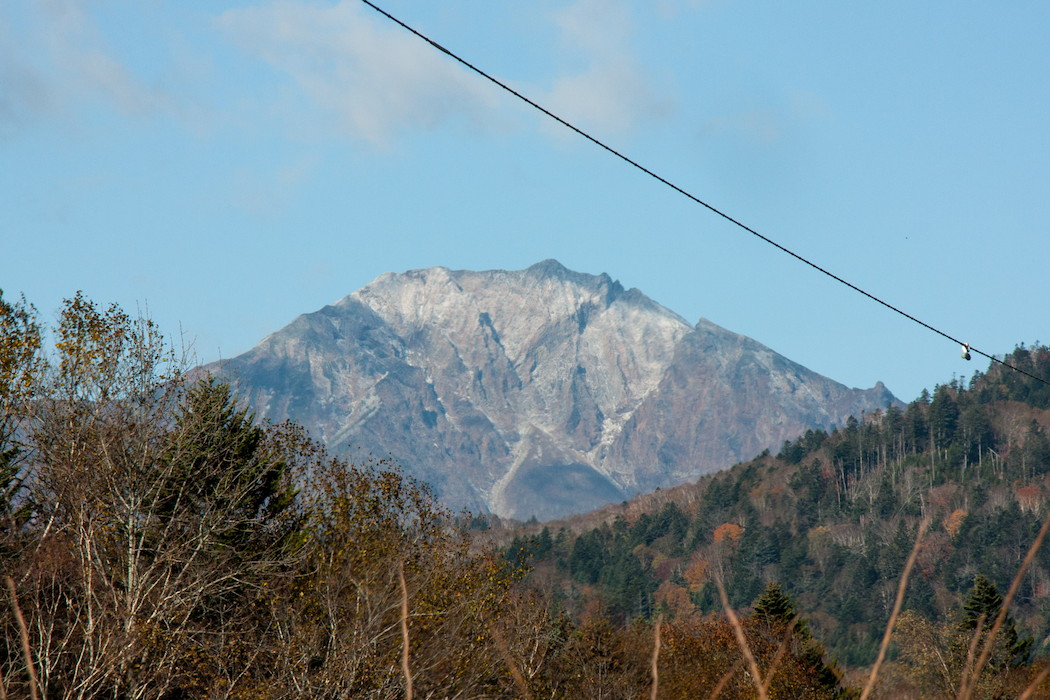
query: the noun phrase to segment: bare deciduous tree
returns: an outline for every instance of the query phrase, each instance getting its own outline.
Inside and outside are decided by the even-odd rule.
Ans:
[[[132,318],[115,306],[103,311],[79,295],[65,304],[55,331],[56,347],[21,418],[31,453],[26,498],[32,509],[33,547],[24,547],[17,558],[18,581],[44,690],[61,688],[63,696],[159,697],[175,687],[186,691],[211,687],[224,667],[222,658],[208,655],[255,622],[244,617],[245,601],[259,595],[264,581],[288,562],[295,521],[288,464],[298,458],[276,431],[257,428],[224,385],[208,380],[188,384],[173,353],[149,320]]]

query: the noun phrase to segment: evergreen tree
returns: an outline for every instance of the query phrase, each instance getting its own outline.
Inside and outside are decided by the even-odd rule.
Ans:
[[[982,634],[989,632],[1002,606],[1003,598],[992,581],[983,575],[978,573],[963,605],[963,616],[960,626],[965,630],[975,634],[980,621]],[[1030,638],[1020,639],[1012,616],[1007,615],[998,633],[995,648],[991,660],[992,667],[1000,669],[1009,666],[1016,666],[1027,662],[1031,646],[1034,641]]]
[[[874,504],[875,513],[882,519],[886,519],[893,515],[897,509],[898,505],[898,498],[889,479],[885,477],[881,480],[879,491]]]
[[[225,544],[241,550],[262,533],[281,536],[287,533],[273,532],[273,522],[293,504],[297,492],[287,475],[287,465],[276,445],[267,444],[267,432],[257,425],[247,408],[240,407],[228,384],[206,377],[190,387],[178,412],[170,446],[172,462],[176,464],[165,505],[169,508],[197,507],[199,513],[218,513],[231,524],[223,539]]]
[[[919,399],[908,405],[903,416],[903,425],[905,449],[913,453],[922,451],[926,448],[929,428],[926,415],[929,398],[928,392],[924,389]]]
[[[959,408],[948,386],[942,385],[937,387],[928,411],[929,415],[929,426],[937,446],[942,448],[947,446],[954,437],[959,416]]]
[[[778,582],[770,581],[762,594],[755,602],[753,613],[754,618],[768,623],[775,626],[787,624],[796,617],[795,604],[782,590]]]
[[[792,653],[799,668],[804,669],[811,683],[806,694],[816,697],[827,693],[830,698],[840,696],[839,676],[835,669],[824,661],[825,651],[823,646],[814,640],[805,620],[798,615],[794,601],[784,593],[778,582],[770,581],[763,592],[755,602],[750,620],[766,628],[771,640],[781,640],[791,625]]]

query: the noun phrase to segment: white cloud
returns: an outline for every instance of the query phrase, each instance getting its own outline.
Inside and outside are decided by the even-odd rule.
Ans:
[[[217,22],[245,49],[291,77],[309,99],[335,117],[339,127],[354,136],[378,145],[386,144],[393,133],[408,129],[430,129],[458,115],[478,119],[497,104],[498,96],[493,87],[478,79],[426,44],[395,26],[384,27],[381,21],[366,15],[359,2],[344,0],[329,8],[282,1],[263,7],[226,11]]]
[[[29,123],[41,117],[72,112],[74,107],[85,100],[98,100],[126,114],[141,115],[166,107],[170,101],[164,94],[144,84],[105,48],[107,42],[88,13],[89,4],[78,0],[37,0],[33,2],[17,2],[5,7],[9,20],[0,17],[0,85],[0,126],[15,127]]]
[[[666,112],[668,103],[657,98],[650,85],[630,66],[621,61],[612,61],[591,67],[582,73],[557,79],[553,87],[542,99],[554,113],[585,130],[594,128],[604,132],[626,132],[648,118],[660,116]]]
[[[396,133],[432,129],[458,118],[467,118],[473,125],[503,123],[507,116],[496,111],[507,102],[498,89],[409,33],[368,10],[354,0],[342,0],[326,7],[294,0],[281,0],[263,6],[226,11],[217,23],[241,48],[292,79],[294,86],[345,133],[376,145],[386,145]],[[571,66],[539,86],[501,77],[555,113],[585,128],[607,133],[627,131],[644,120],[667,113],[670,102],[660,97],[640,64],[631,45],[632,24],[623,0],[576,0],[548,16],[564,50],[558,58],[562,66]]]
[[[794,89],[789,92],[787,96],[793,116],[805,121],[825,121],[834,119],[834,114],[830,106],[823,96],[811,91],[798,89]]]
[[[11,31],[0,21],[0,92],[0,136],[31,121],[34,116],[50,111],[53,99],[43,78],[36,69],[13,49],[15,44]]]
[[[554,24],[561,30],[563,43],[570,48],[583,51],[601,59],[624,53],[628,48],[631,28],[627,6],[620,0],[576,0],[576,2],[556,11],[553,16]]]
[[[584,67],[578,72],[555,79],[547,93],[539,97],[553,112],[585,129],[597,129],[603,132],[624,132],[649,119],[666,115],[671,109],[671,101],[659,95],[653,78],[640,63],[631,42],[632,26],[627,7],[621,0],[579,0],[555,13],[554,22],[561,34],[561,42],[567,51],[581,57]]]
[[[795,89],[786,91],[779,95],[767,96],[761,105],[752,100],[740,105],[734,110],[707,120],[700,126],[701,137],[722,136],[731,136],[741,141],[765,147],[782,145],[796,137],[800,131],[810,125],[834,119],[834,115],[827,103],[821,96],[813,92]]]

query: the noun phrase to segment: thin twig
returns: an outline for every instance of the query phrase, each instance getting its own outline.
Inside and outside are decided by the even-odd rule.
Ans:
[[[6,583],[10,592],[12,604],[16,619],[19,627],[22,645],[28,671],[30,678],[30,692],[32,700],[38,700],[38,696],[37,689],[38,681],[34,665],[32,659],[32,652],[27,627],[21,610],[19,605],[14,580],[9,576],[5,576]]]
[[[707,698],[707,700],[715,700],[721,693],[728,681],[737,673],[745,662],[744,658],[740,658],[720,679]]]
[[[747,642],[742,626],[738,617],[731,607],[721,578],[716,576],[715,583],[718,589],[723,607],[727,617],[733,629],[739,647],[750,668],[758,695],[758,700],[768,700],[768,696],[765,690],[757,662]]]
[[[1021,583],[1050,529],[1050,510],[1047,515],[1040,530],[1020,566],[1002,603],[1000,610],[986,639],[972,673],[972,682],[966,684],[966,694],[960,693],[959,700],[970,700],[978,678],[991,654],[995,639],[1007,616],[1009,608],[1020,587]]]
[[[961,672],[959,694],[961,696],[967,692],[971,682],[976,683],[976,679],[971,680],[970,675],[972,671],[978,644],[979,644],[986,619],[986,614],[982,613],[977,619],[974,631],[968,646],[967,656]]]
[[[766,673],[766,677],[763,683],[763,687],[767,693],[772,680],[779,665],[782,661],[789,647],[796,625],[802,617],[800,613],[794,616],[788,624],[783,637],[776,653]]]
[[[1033,694],[1050,672],[1050,666],[1046,666],[1042,670],[1019,697],[1018,700],[1027,700],[1033,696]]]
[[[655,625],[653,651],[651,661],[651,673],[652,683],[650,696],[651,700],[657,700],[659,683],[658,662],[661,645],[661,629],[662,617],[658,616]]]
[[[403,640],[402,659],[402,669],[405,680],[405,700],[413,700],[413,686],[410,665],[410,639],[408,621],[409,610],[407,586],[404,573],[404,562],[400,560],[398,569],[401,592],[401,628]]]
[[[880,668],[886,656],[896,621],[903,603],[910,574],[918,555],[923,537],[930,523],[929,519],[924,519],[920,523],[913,547],[904,567],[899,584],[894,606],[887,624],[877,657],[870,674],[867,683],[860,696],[860,700],[866,700],[874,688]]]

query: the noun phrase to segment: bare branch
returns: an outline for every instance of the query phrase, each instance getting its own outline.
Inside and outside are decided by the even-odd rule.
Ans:
[[[767,700],[768,697],[757,662],[746,639],[743,628],[738,617],[731,607],[723,584],[720,576],[716,576],[714,580],[720,596],[724,611],[733,629],[739,647],[749,666],[759,700]]]
[[[30,692],[32,700],[38,700],[38,680],[32,654],[27,626],[19,604],[14,581],[10,576],[5,576],[5,580],[10,593],[12,606],[19,629],[28,674],[30,678]]]
[[[959,700],[969,700],[972,696],[977,684],[977,680],[991,655],[996,636],[1004,623],[1009,611],[1010,606],[1020,587],[1022,581],[1050,530],[1050,512],[1048,512],[1041,528],[1017,571],[1009,589],[1003,600],[998,614],[986,638],[980,654],[973,670],[969,681],[965,682],[959,696]]]
[[[878,673],[887,653],[894,628],[903,603],[910,574],[918,555],[924,534],[930,523],[929,519],[924,519],[919,526],[914,544],[901,576],[893,608],[884,633],[877,658],[873,666],[866,684],[860,696],[860,700],[866,700],[873,690],[878,677]]]

